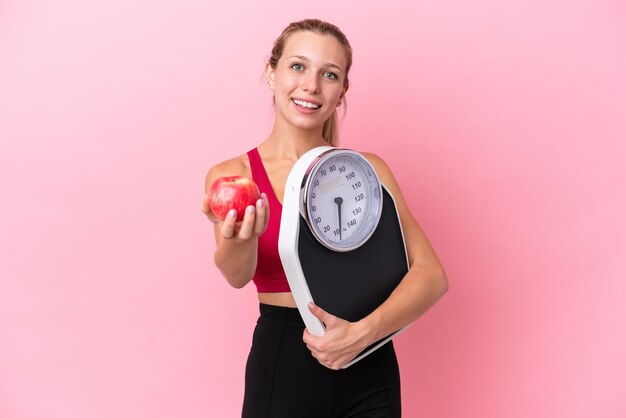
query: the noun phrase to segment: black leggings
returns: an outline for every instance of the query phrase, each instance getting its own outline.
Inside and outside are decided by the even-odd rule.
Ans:
[[[245,390],[242,418],[399,418],[401,413],[399,369],[392,341],[348,368],[336,371],[324,367],[312,356],[303,341],[304,325],[297,309],[260,304],[260,315],[254,332],[251,351],[246,365]]]

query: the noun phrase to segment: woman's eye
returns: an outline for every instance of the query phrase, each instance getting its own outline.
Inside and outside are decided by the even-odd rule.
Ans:
[[[324,77],[335,80],[336,78],[337,80],[337,75],[335,73],[329,72],[325,72],[324,75]]]
[[[304,69],[303,65],[299,64],[295,63],[297,64],[294,64],[290,67],[297,71],[302,71]]]

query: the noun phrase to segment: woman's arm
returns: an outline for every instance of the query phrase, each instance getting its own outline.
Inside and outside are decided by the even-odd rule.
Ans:
[[[444,270],[426,236],[410,212],[398,185],[389,168],[383,160],[372,154],[364,154],[375,168],[380,178],[394,198],[403,230],[410,269],[386,301],[369,315],[358,322],[350,323],[334,316],[315,306],[311,306],[311,312],[326,324],[326,333],[321,337],[313,336],[305,330],[304,339],[312,353],[321,363],[330,368],[337,369],[352,359],[368,346],[413,322],[431,307],[448,290],[448,283]]]
[[[365,154],[376,169],[383,183],[394,197],[403,230],[410,267],[408,272],[386,302],[364,319],[371,329],[370,338],[374,342],[409,324],[418,318],[430,308],[448,289],[448,282],[443,268],[435,252],[424,233],[410,212],[405,200],[398,185],[389,168],[383,160],[372,154]]]
[[[202,210],[214,224],[215,236],[217,246],[214,256],[215,264],[230,285],[236,288],[240,288],[246,285],[252,278],[256,269],[257,259],[258,236],[266,230],[269,217],[269,207],[266,194],[262,194],[262,198],[257,201],[255,206],[248,206],[242,222],[236,222],[236,211],[231,210],[224,221],[217,219],[211,211],[208,204],[208,191],[214,180],[220,177],[233,175],[250,176],[245,167],[241,162],[236,159],[224,162],[210,169],[205,180],[205,196],[202,203]]]

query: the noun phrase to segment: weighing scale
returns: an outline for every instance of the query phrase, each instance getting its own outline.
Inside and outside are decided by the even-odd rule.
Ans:
[[[355,322],[367,316],[386,300],[408,271],[409,266],[402,229],[394,200],[380,180],[373,167],[365,157],[356,151],[328,146],[313,148],[297,160],[288,177],[284,195],[278,247],[281,260],[293,295],[303,321],[311,334],[321,336],[325,331],[324,324],[309,311],[308,304],[313,302],[329,313],[348,321]],[[348,367],[380,347],[406,328],[405,327],[371,345],[343,367]]]

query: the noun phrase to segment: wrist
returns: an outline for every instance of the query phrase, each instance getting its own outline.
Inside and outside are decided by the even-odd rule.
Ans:
[[[380,339],[378,336],[380,325],[381,320],[379,310],[375,310],[374,312],[359,321],[366,344],[367,347]]]
[[[251,241],[242,243],[238,243],[233,240],[222,240],[214,254],[214,263],[221,273],[231,286],[238,288],[245,286],[252,278],[256,269],[257,257],[257,243]]]

